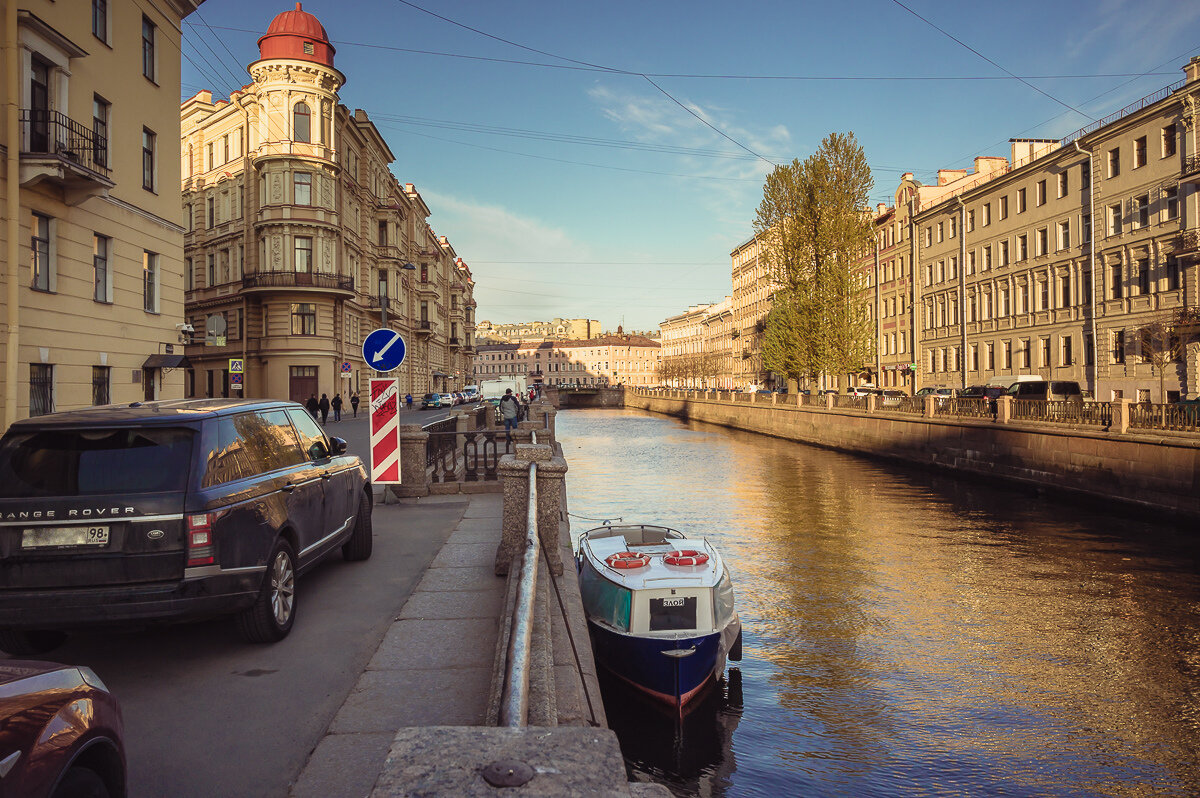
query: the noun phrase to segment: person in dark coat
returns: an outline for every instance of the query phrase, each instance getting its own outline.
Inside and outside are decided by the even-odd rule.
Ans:
[[[343,400],[341,399],[340,394],[335,394],[335,396],[331,402],[331,406],[334,413],[334,422],[340,422],[341,418],[341,411],[343,404]]]
[[[351,398],[350,401],[353,410],[353,414],[356,419],[357,416],[357,412],[360,402],[359,398],[358,393],[354,393]]]
[[[327,394],[323,393],[318,404],[321,416],[320,420],[323,425],[327,423],[330,407],[330,403]]]
[[[311,394],[305,405],[305,407],[315,420],[318,418],[319,404],[315,394]]]

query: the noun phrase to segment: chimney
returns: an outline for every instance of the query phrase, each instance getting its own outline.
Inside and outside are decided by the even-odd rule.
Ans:
[[[1200,56],[1194,56],[1183,69],[1185,73],[1186,81],[1189,84],[1195,83],[1200,80]]]

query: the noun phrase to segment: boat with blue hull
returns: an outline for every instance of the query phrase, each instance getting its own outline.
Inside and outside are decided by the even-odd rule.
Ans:
[[[675,529],[653,525],[607,525],[584,532],[579,539],[577,554],[581,593],[597,663],[654,698],[681,708],[700,693],[707,683],[723,673],[727,659],[741,659],[741,624],[735,609],[731,575],[718,551],[706,540],[689,538]]]

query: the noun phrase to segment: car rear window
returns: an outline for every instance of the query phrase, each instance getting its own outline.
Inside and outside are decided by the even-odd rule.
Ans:
[[[109,429],[68,429],[9,434],[0,443],[0,497],[9,498],[32,496],[76,496],[185,491],[191,465],[194,431],[184,428],[137,427]]]

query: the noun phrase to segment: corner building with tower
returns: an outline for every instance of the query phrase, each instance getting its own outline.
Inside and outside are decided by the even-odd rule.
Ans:
[[[192,328],[185,393],[190,397],[239,396],[305,400],[312,394],[366,394],[373,370],[363,361],[361,347],[365,336],[380,326],[400,332],[409,348],[405,361],[395,372],[402,394],[460,389],[468,379],[474,347],[474,303],[472,273],[445,236],[437,236],[426,220],[431,213],[413,184],[401,184],[388,169],[395,156],[365,112],[340,106],[337,93],[347,80],[334,66],[334,50],[320,21],[297,5],[275,17],[259,44],[261,58],[248,66],[252,81],[223,101],[204,90],[182,103],[182,176],[185,228],[184,274],[187,322]],[[241,389],[230,372],[231,359],[244,365]]]

